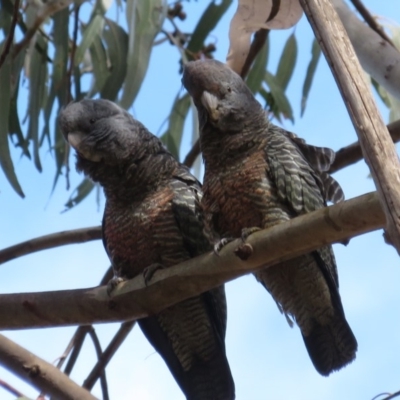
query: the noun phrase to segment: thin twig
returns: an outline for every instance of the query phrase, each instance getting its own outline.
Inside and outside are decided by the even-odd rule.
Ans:
[[[398,391],[382,399],[383,400],[390,400],[396,397],[400,396],[400,391]]]
[[[192,167],[196,159],[199,155],[201,151],[200,147],[200,143],[199,139],[197,139],[193,146],[186,156],[183,162],[183,164],[190,168]]]
[[[243,79],[246,77],[250,69],[250,68],[256,57],[259,52],[265,44],[266,40],[268,36],[269,30],[263,29],[259,29],[254,35],[254,36],[248,55],[244,64],[242,68],[241,74],[240,74]]]
[[[6,382],[0,379],[0,387],[1,387],[6,390],[14,396],[19,397],[17,398],[24,397],[28,398],[19,391]]]
[[[84,382],[82,386],[90,391],[92,389],[100,375],[104,370],[113,356],[124,341],[127,337],[131,331],[136,321],[128,321],[123,323],[122,323],[119,329],[116,334],[107,347],[104,351],[100,358]]]
[[[333,173],[341,169],[357,162],[363,159],[362,151],[359,142],[354,143],[341,149],[336,152],[335,159],[333,163],[330,168],[329,173]],[[400,142],[400,119],[388,125],[387,126],[389,132],[394,143]]]
[[[75,9],[74,10],[74,23],[72,43],[71,51],[70,56],[70,64],[67,73],[67,77],[69,88],[67,92],[67,104],[71,102],[73,98],[72,95],[72,73],[74,66],[75,55],[77,46],[78,28],[80,5],[77,5]]]
[[[69,353],[71,348],[73,348],[70,359],[69,359],[64,372],[67,376],[70,374],[73,368],[80,353],[86,335],[91,328],[91,325],[83,325],[78,327],[66,349],[60,359],[60,361],[57,367],[61,368],[63,362],[62,359],[65,354],[66,357]],[[106,272],[101,281],[99,285],[105,285],[111,279],[113,275],[113,270],[111,266]]]
[[[13,259],[42,250],[48,249],[64,245],[79,243],[101,239],[102,234],[100,225],[96,227],[92,227],[60,232],[43,236],[26,241],[4,249],[0,251],[0,264],[4,263]]]
[[[20,0],[15,0],[13,12],[13,15],[11,23],[10,30],[7,37],[2,53],[0,57],[0,69],[3,64],[9,52],[14,38],[15,28],[18,20]]]
[[[364,19],[371,29],[373,30],[379,35],[386,41],[394,47],[396,48],[396,47],[392,41],[387,35],[380,25],[379,25],[369,11],[365,6],[360,0],[351,0],[352,3],[357,10]]]
[[[91,326],[88,332],[93,342],[98,360],[102,359],[102,354],[103,354],[99,340],[97,335],[93,327],[94,326]],[[103,368],[100,372],[100,382],[103,396],[103,400],[109,400],[108,388],[105,371]]]

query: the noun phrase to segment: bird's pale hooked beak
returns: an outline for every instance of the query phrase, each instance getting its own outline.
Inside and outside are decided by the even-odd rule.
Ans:
[[[201,98],[201,102],[207,111],[209,115],[211,120],[215,122],[218,121],[219,117],[218,102],[218,98],[214,95],[207,91],[203,91]]]

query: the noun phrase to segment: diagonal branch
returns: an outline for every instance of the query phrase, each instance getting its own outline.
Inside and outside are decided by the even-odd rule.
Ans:
[[[96,398],[90,394],[87,390],[79,386],[54,366],[21,347],[4,336],[0,334],[0,363],[27,382],[31,384],[35,387],[53,395],[59,400],[95,400]]]
[[[173,267],[157,271],[147,287],[141,275],[119,285],[109,298],[106,286],[86,289],[36,293],[4,294],[0,295],[0,329],[19,329],[39,327],[62,326],[128,320],[133,320],[155,314],[180,301],[192,297],[240,276],[314,250],[328,243],[339,242],[354,236],[381,228],[385,225],[385,218],[376,193],[371,193],[307,214],[249,236],[247,248],[252,250],[247,259],[243,261],[233,253],[238,245],[243,245],[239,239],[225,246],[218,256],[211,252],[186,261]]]
[[[348,36],[330,0],[299,0],[312,27],[337,83],[357,133],[366,163],[369,167],[385,213],[387,222],[387,232],[391,242],[400,254],[400,165],[396,150],[384,123],[378,111],[370,90],[367,84],[362,70]]]
[[[338,150],[336,153],[334,161],[330,168],[329,173],[333,173],[339,170],[357,162],[363,159],[361,147],[359,142],[357,142]],[[387,128],[389,132],[394,143],[400,142],[400,120],[399,120],[387,125]]]

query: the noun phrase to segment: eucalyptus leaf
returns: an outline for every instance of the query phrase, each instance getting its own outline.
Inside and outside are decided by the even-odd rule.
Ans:
[[[119,103],[123,108],[128,109],[133,103],[138,93],[144,78],[147,71],[154,39],[161,29],[166,13],[166,3],[162,0],[149,0],[145,1],[137,0],[127,0],[126,12],[128,25],[128,35],[129,35],[127,60],[127,72],[124,83],[122,95]]]
[[[30,85],[29,90],[29,114],[28,137],[33,143],[33,155],[36,168],[42,172],[42,168],[39,155],[39,147],[40,147],[38,131],[39,131],[39,116],[45,97],[47,93],[46,89],[47,67],[47,59],[46,54],[42,54],[34,47],[29,66]],[[42,49],[47,53],[47,41],[39,33],[37,36],[37,42]]]
[[[289,119],[294,122],[293,112],[290,104],[285,94],[283,88],[279,84],[275,76],[270,73],[271,72],[266,71],[265,76],[265,82],[268,86],[274,101],[274,104],[276,108],[272,108],[272,111],[278,120],[281,113],[285,118]]]
[[[321,54],[321,50],[319,45],[316,39],[314,39],[312,45],[312,56],[307,69],[305,80],[303,86],[302,92],[301,107],[301,116],[303,116],[305,109],[309,93],[314,76],[319,59]]]
[[[83,33],[82,40],[77,49],[75,54],[74,61],[75,66],[79,66],[83,60],[85,53],[93,43],[96,37],[98,37],[103,29],[104,25],[104,16],[98,13],[92,16],[92,18],[84,29]]]
[[[167,130],[160,138],[169,150],[175,157],[175,158],[179,159],[179,152],[183,131],[184,125],[190,106],[190,96],[186,94],[180,99],[178,95],[175,100],[170,114],[169,121],[169,125]]]
[[[126,56],[128,52],[128,36],[124,29],[113,21],[106,18],[106,24],[102,34],[107,47],[107,51],[111,67],[111,71],[101,91],[101,97],[113,101],[115,101],[125,79],[127,70],[127,61]]]
[[[268,60],[269,46],[269,39],[268,35],[266,41],[261,49],[257,55],[253,65],[248,75],[246,82],[248,86],[253,93],[257,93],[261,87],[262,83],[264,79]]]
[[[50,119],[56,95],[59,101],[59,108],[67,104],[69,84],[66,79],[67,74],[68,54],[68,36],[69,10],[66,8],[55,14],[54,17],[53,43],[55,50],[53,61],[50,88],[46,104],[44,108],[44,126],[40,142],[43,143],[43,139],[47,137],[51,147],[50,124]]]
[[[93,182],[86,178],[84,178],[84,180],[78,185],[65,205],[66,209],[63,211],[67,211],[77,205],[84,199],[88,196],[93,189],[95,185]]]
[[[232,0],[223,0],[221,1],[212,1],[208,6],[201,17],[196,26],[194,30],[190,40],[187,48],[190,52],[195,53],[201,50],[205,40],[209,34],[216,26],[226,11],[232,3]]]
[[[101,39],[100,34],[98,34],[94,39],[89,49],[93,69],[93,73],[94,79],[91,90],[89,92],[88,97],[92,97],[100,91],[101,91],[110,75],[110,72],[107,65],[107,57],[105,49]]]
[[[0,164],[3,171],[10,184],[17,193],[24,198],[24,194],[16,176],[10,152],[8,136],[10,106],[11,90],[11,73],[12,71],[10,58],[7,58],[0,69],[0,105],[1,103],[0,112]],[[0,47],[0,55],[4,45],[4,41]]]
[[[278,65],[276,75],[275,73],[276,80],[280,87],[285,91],[290,80],[292,76],[296,62],[297,56],[297,43],[296,38],[294,33],[292,33],[286,42]]]

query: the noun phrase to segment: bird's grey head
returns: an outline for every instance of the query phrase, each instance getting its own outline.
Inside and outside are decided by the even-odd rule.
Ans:
[[[243,129],[243,124],[247,124],[257,112],[263,112],[262,108],[240,76],[237,74],[226,65],[216,60],[199,60],[187,63],[185,67],[182,79],[182,83],[192,97],[199,112],[199,117],[201,126],[209,122],[221,131],[233,133]]]
[[[117,161],[129,155],[128,143],[134,145],[136,136],[140,130],[140,123],[132,118],[127,112],[111,101],[100,99],[94,100],[90,99],[86,99],[78,102],[71,103],[59,113],[59,124],[65,138],[72,147],[77,151],[78,157],[94,162],[103,162],[113,164]]]

